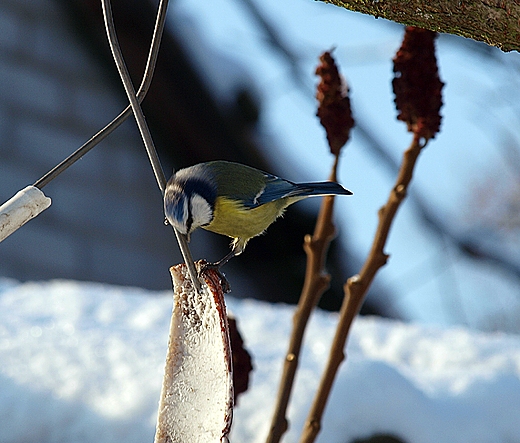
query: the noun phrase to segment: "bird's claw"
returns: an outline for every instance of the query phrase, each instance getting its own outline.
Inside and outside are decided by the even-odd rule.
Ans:
[[[218,262],[216,263],[204,262],[206,261],[202,260],[200,261],[199,274],[200,275],[205,271],[209,270],[213,270],[220,273],[220,266]]]
[[[199,264],[198,269],[198,273],[199,277],[202,277],[204,273],[209,272],[214,272],[218,275],[222,289],[224,293],[229,293],[231,289],[230,290],[230,285],[224,274],[220,271],[221,263],[219,262],[215,263],[211,263],[201,260],[197,263]]]

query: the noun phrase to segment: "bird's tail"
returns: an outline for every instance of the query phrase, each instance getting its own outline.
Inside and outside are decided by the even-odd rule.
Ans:
[[[298,187],[290,194],[295,197],[302,196],[300,197],[313,196],[336,195],[352,195],[353,193],[338,183],[329,181],[327,182],[322,182],[300,183],[296,185]]]

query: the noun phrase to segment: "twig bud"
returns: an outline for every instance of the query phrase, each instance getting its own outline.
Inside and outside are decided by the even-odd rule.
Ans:
[[[345,82],[340,75],[337,67],[331,53],[327,51],[320,56],[320,63],[316,70],[316,74],[321,78],[317,88],[317,92],[316,97],[319,103],[317,115],[320,119],[321,125],[325,128],[328,142],[330,147],[331,153],[338,157],[341,149],[349,139],[351,129],[355,123],[351,113],[350,100],[348,96],[348,88]]]
[[[434,40],[438,33],[432,31],[410,26],[406,28],[402,44],[393,60],[395,77],[392,82],[396,107],[399,112],[397,119],[406,122],[409,131],[426,140],[433,138],[439,130],[441,121],[440,110],[442,103],[441,89],[444,85],[439,78],[435,53]]]

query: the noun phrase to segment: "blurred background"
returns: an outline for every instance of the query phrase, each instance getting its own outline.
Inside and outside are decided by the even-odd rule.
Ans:
[[[340,306],[344,281],[359,270],[369,250],[377,222],[377,210],[385,201],[394,182],[401,155],[412,140],[404,124],[396,120],[391,86],[392,59],[403,37],[403,26],[310,0],[214,0],[179,0],[172,2],[154,81],[143,106],[167,176],[175,169],[214,158],[242,162],[295,181],[317,181],[327,179],[333,160],[316,116],[314,71],[322,51],[334,49],[334,57],[348,83],[356,126],[340,160],[339,179],[355,196],[336,200],[338,237],[332,246],[327,267],[332,276],[331,288],[319,305],[332,311]],[[520,121],[519,55],[454,36],[440,35],[437,41],[438,66],[444,86],[441,131],[421,154],[408,199],[398,213],[386,249],[391,259],[377,276],[362,312],[422,322],[465,325],[472,328],[520,332],[520,154],[518,129]],[[0,200],[5,202],[20,189],[31,184],[89,139],[126,106],[125,96],[107,46],[99,0],[7,0],[0,3]],[[159,289],[171,287],[168,267],[181,261],[171,228],[163,223],[162,200],[133,120],[129,119],[112,135],[43,189],[53,200],[52,207],[0,244],[0,276],[22,280],[75,279]],[[302,236],[312,232],[320,199],[296,204],[262,236],[251,241],[245,253],[225,266],[233,296],[295,303],[301,290],[305,266]],[[144,0],[113,0],[114,18],[122,49],[136,85],[140,83],[154,22],[156,2]],[[228,239],[199,230],[192,237],[193,256],[215,261],[228,252]]]

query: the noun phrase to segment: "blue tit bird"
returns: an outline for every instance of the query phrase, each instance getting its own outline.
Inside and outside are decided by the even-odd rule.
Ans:
[[[338,195],[352,195],[352,192],[346,189],[336,182],[294,183],[245,165],[224,161],[214,161],[199,164],[177,171],[167,183],[164,195],[164,207],[166,218],[170,224],[189,239],[190,234],[199,227],[232,238],[231,251],[221,260],[213,265],[218,268],[235,256],[241,254],[250,239],[261,234],[280,216],[289,205],[311,196]]]

